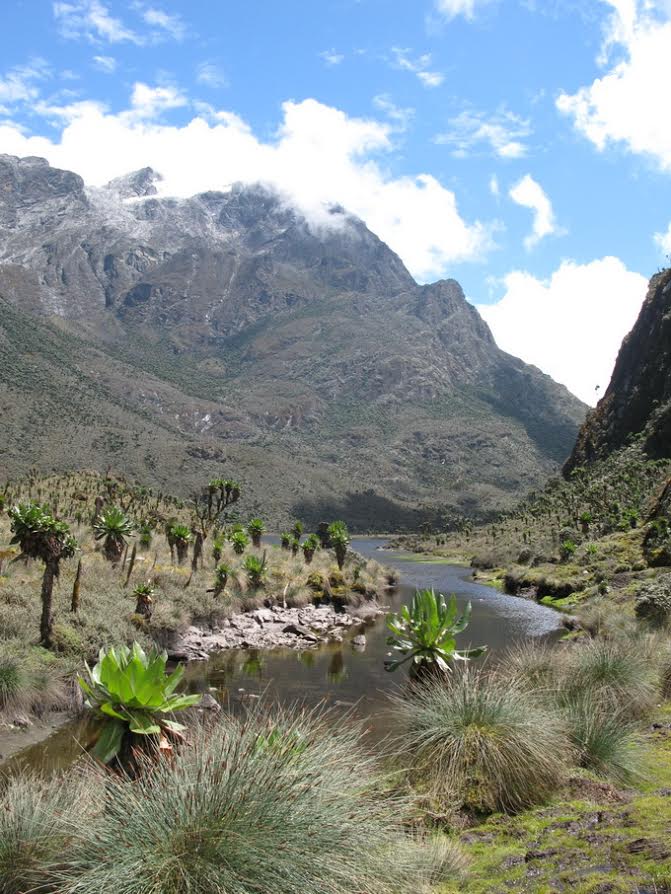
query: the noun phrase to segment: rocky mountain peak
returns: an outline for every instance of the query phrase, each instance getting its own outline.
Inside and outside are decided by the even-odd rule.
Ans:
[[[111,180],[105,187],[118,194],[121,199],[134,198],[142,198],[159,194],[155,183],[162,181],[162,175],[149,166]]]
[[[288,198],[263,185],[242,185],[185,198],[159,196],[156,172],[147,167],[112,181],[106,188],[86,190],[80,177],[36,159],[0,158],[0,225],[0,277],[0,342],[7,362],[0,364],[0,414],[7,418],[3,459],[11,474],[41,461],[50,468],[83,465],[105,469],[112,462],[136,479],[189,491],[227,464],[230,471],[261,488],[249,497],[277,518],[344,517],[362,527],[413,526],[420,512],[441,513],[447,508],[489,515],[535,486],[567,456],[584,413],[583,405],[545,375],[498,350],[486,325],[454,279],[419,287],[398,256],[360,220],[338,207],[300,211]],[[46,418],[44,385],[57,381],[47,425],[34,426],[30,420]]]
[[[646,451],[653,457],[671,457],[671,269],[665,269],[650,279],[648,292],[635,325],[622,344],[608,389],[596,408],[588,417],[580,432],[576,446],[565,468],[566,473],[608,455],[625,444],[631,436],[642,436]]]
[[[82,178],[71,172],[51,167],[45,159],[37,157],[20,158],[8,155],[0,155],[0,225],[13,230],[22,220],[25,215],[35,211],[58,214],[68,202],[73,201],[81,207],[86,206],[87,202]]]

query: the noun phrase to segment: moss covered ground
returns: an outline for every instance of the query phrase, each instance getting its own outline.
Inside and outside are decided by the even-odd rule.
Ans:
[[[671,705],[659,708],[643,735],[646,756],[644,776],[630,788],[619,788],[585,772],[574,775],[563,789],[549,804],[515,815],[496,814],[458,835],[470,862],[467,879],[444,887],[445,894],[467,891],[471,894],[502,894],[506,892],[596,894],[663,894],[671,891]]]

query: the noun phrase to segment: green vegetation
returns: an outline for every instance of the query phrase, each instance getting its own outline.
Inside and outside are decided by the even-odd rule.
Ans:
[[[317,550],[311,559],[303,551],[294,556],[273,546],[258,551],[249,540],[241,556],[227,537],[236,528],[219,513],[241,498],[234,480],[225,478],[212,492],[212,521],[203,507],[111,477],[82,473],[44,479],[35,474],[2,490],[9,511],[0,516],[0,556],[4,557],[0,578],[0,640],[2,704],[0,711],[11,723],[13,711],[43,715],[76,703],[72,681],[83,661],[94,662],[101,648],[138,642],[146,652],[176,640],[193,624],[215,628],[237,613],[252,610],[265,604],[298,607],[312,603],[359,604],[380,594],[388,585],[387,572],[374,561],[364,561],[349,550],[341,573],[331,551]],[[138,550],[114,563],[107,561],[104,538],[98,539],[93,524],[116,506],[135,529],[141,523],[153,532],[151,551]],[[39,556],[48,559],[47,582],[53,584],[48,611],[51,635],[42,642],[48,649],[34,645],[43,604],[38,576],[45,571]],[[196,548],[204,524],[215,549]],[[61,561],[75,550],[74,532],[77,536],[79,563]],[[314,535],[307,535],[305,543],[314,544]],[[178,550],[187,550],[178,563]],[[53,586],[58,568],[59,587]],[[56,565],[51,551],[57,547]],[[187,565],[190,551],[195,561]]]
[[[113,506],[107,509],[94,521],[93,528],[96,540],[102,540],[104,553],[107,560],[113,563],[119,562],[121,558],[129,537],[133,535],[134,527],[132,522],[120,508]]]
[[[247,531],[252,540],[253,546],[258,549],[261,547],[261,538],[266,530],[266,526],[262,519],[258,518],[254,518],[247,524]]]
[[[330,545],[334,550],[339,569],[342,570],[346,558],[350,540],[348,531],[345,522],[337,521],[328,526],[328,536]]]
[[[66,523],[58,520],[46,508],[34,503],[20,503],[9,510],[13,538],[10,543],[20,545],[22,555],[29,559],[40,559],[44,565],[41,592],[42,610],[40,624],[40,636],[42,644],[49,649],[53,643],[53,586],[60,573],[60,562],[73,556],[77,548],[77,544]]]
[[[101,721],[91,753],[104,764],[116,761],[125,750],[127,761],[135,748],[162,750],[169,747],[168,740],[179,740],[185,727],[172,719],[173,713],[199,703],[201,697],[175,694],[184,673],[182,665],[168,675],[166,671],[167,652],[145,654],[137,642],[130,648],[122,646],[101,652],[97,663],[91,668],[87,665],[87,679],[78,679],[86,697],[86,704]]]
[[[266,555],[265,552],[262,558],[252,555],[247,556],[243,564],[250,586],[255,590],[259,589],[264,583],[266,579]]]
[[[183,565],[188,557],[188,550],[193,538],[192,532],[188,525],[172,521],[168,526],[166,533],[167,538],[171,551],[171,557],[173,554],[173,550],[176,552],[178,564]]]
[[[398,743],[412,769],[411,777],[418,787],[428,789],[430,797],[438,802],[443,812],[452,806],[487,812],[502,810],[515,811],[543,801],[556,790],[562,777],[568,745],[559,717],[537,700],[503,681],[482,674],[465,671],[447,684],[439,681],[417,685],[395,703],[401,733]]]
[[[256,713],[241,720],[230,717],[198,734],[190,747],[177,750],[172,760],[162,760],[136,780],[93,775],[75,768],[66,776],[47,784],[32,778],[11,782],[0,794],[0,871],[5,869],[2,894],[21,894],[45,886],[55,894],[97,894],[106,889],[133,894],[214,894],[225,891],[261,894],[294,894],[298,891],[332,894],[424,894],[446,879],[460,877],[464,862],[457,844],[412,833],[413,803],[391,792],[378,764],[367,753],[360,730],[348,724],[330,725],[317,715]]]
[[[388,617],[387,625],[393,635],[388,638],[387,643],[404,658],[386,661],[386,670],[393,671],[410,660],[415,674],[435,669],[448,673],[451,661],[467,661],[483,654],[486,650],[485,646],[474,649],[457,650],[455,637],[466,629],[470,620],[471,604],[467,604],[463,612],[459,613],[456,596],[452,595],[448,605],[444,595],[428,590],[416,590],[410,607],[403,605],[399,613]]]

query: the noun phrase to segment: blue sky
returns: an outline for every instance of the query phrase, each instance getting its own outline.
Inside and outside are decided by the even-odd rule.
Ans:
[[[326,203],[337,200],[359,215],[399,253],[419,281],[455,276],[491,325],[501,346],[544,369],[588,401],[607,383],[617,349],[640,307],[647,279],[671,252],[671,125],[665,120],[671,77],[671,0],[315,0],[216,0],[135,0],[3,0],[0,83],[0,152],[46,155],[52,163],[78,171],[93,186],[147,163],[165,174],[164,191],[177,195],[226,186],[235,180],[269,181],[320,226]]]

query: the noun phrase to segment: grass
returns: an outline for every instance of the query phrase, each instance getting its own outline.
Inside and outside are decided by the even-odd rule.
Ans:
[[[564,716],[571,743],[576,748],[578,765],[591,770],[600,775],[626,784],[640,775],[643,761],[639,726],[621,710],[605,704],[588,692],[570,700],[566,707]]]
[[[519,810],[544,800],[557,788],[562,777],[568,745],[559,717],[519,689],[484,673],[465,671],[446,684],[441,681],[414,688],[395,701],[397,720],[401,728],[398,744],[412,767],[411,777],[420,787],[425,787],[444,805],[457,804],[476,811]]]
[[[449,882],[440,890],[448,894],[490,894],[497,891],[509,891],[513,894],[545,894],[569,890],[576,894],[632,894],[642,892],[665,894],[671,890],[671,865],[668,842],[671,825],[671,799],[667,796],[671,785],[671,706],[656,711],[655,726],[641,729],[641,737],[649,756],[649,770],[645,778],[637,777],[634,785],[620,786],[598,779],[590,771],[573,772],[551,802],[516,815],[496,814],[463,832],[460,837],[469,861],[469,873],[466,886],[457,881]]]
[[[29,892],[58,892],[58,877],[64,853],[72,846],[74,822],[85,823],[90,814],[95,795],[85,774],[72,774],[65,780],[57,777],[47,781],[34,775],[29,774],[0,782],[0,894],[25,894]]]
[[[371,601],[387,587],[389,572],[373,560],[367,560],[350,551],[341,573],[332,550],[318,550],[308,565],[300,550],[297,556],[265,543],[257,550],[250,545],[242,555],[236,555],[227,541],[218,562],[213,558],[211,536],[205,540],[202,558],[193,571],[190,557],[184,565],[173,564],[160,519],[175,517],[188,522],[188,511],[180,501],[98,476],[83,474],[50,479],[30,478],[12,489],[13,500],[30,498],[49,502],[62,518],[69,519],[81,549],[82,568],[79,611],[71,612],[72,594],[78,559],[63,562],[54,593],[55,628],[53,654],[35,646],[39,633],[41,565],[37,562],[6,561],[0,581],[0,714],[6,706],[38,711],[65,704],[70,693],[68,682],[80,662],[95,658],[100,648],[136,640],[146,647],[156,644],[167,648],[189,625],[216,626],[236,612],[252,610],[267,602],[296,607],[315,601],[337,601],[340,606]],[[116,567],[106,560],[89,523],[97,494],[104,493],[109,501],[122,500],[135,520],[153,518],[156,526],[150,548],[139,547],[131,569],[130,553],[138,538],[132,538],[128,557]],[[151,583],[154,589],[153,613],[149,621],[136,615],[133,589],[140,583]],[[251,586],[245,565],[250,556],[260,560],[267,554],[266,581],[259,587]],[[231,568],[225,591],[215,594],[215,567],[223,561]],[[0,513],[0,550],[12,539],[6,513]]]
[[[650,711],[659,695],[656,670],[642,641],[590,639],[567,653],[567,660],[564,670],[560,696],[563,703],[568,704],[587,697],[596,701],[605,711],[633,718],[643,717]]]
[[[3,894],[22,894],[52,880],[54,854],[60,853],[55,894],[98,894],[111,889],[119,894],[248,894],[295,894],[299,891],[321,894],[417,894],[460,873],[464,863],[459,847],[448,841],[408,832],[413,804],[390,791],[375,760],[364,749],[361,729],[339,720],[336,730],[323,716],[293,712],[255,712],[242,719],[229,717],[197,733],[191,746],[181,750],[172,761],[161,760],[134,783],[125,777],[90,773],[81,768],[49,784],[43,797],[41,783],[31,778],[12,783],[0,797],[0,822],[8,842],[6,868],[12,873],[12,855],[21,854],[20,886],[0,888]],[[67,808],[75,792],[85,785],[91,787],[79,817]],[[58,783],[64,794],[61,808],[54,795]],[[41,852],[33,844],[41,838],[46,847]]]

